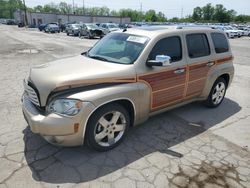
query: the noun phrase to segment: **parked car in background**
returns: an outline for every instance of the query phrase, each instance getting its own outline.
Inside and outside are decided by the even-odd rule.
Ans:
[[[214,26],[213,28],[220,30],[225,32],[228,38],[231,38],[238,37],[238,32],[233,30],[228,29],[227,27],[221,26]]]
[[[24,27],[24,23],[23,22],[19,22],[18,25],[18,27]]]
[[[7,25],[16,25],[16,23],[14,19],[7,19],[6,22]]]
[[[250,29],[246,27],[245,28],[241,28],[239,29],[243,32],[243,36],[250,36]]]
[[[45,32],[53,33],[57,33],[55,32],[60,33],[60,29],[58,25],[56,24],[48,24],[44,29]]]
[[[229,42],[224,32],[212,29],[197,28],[193,29],[180,29],[172,27],[157,27],[153,26],[114,32],[109,34],[98,42],[89,50],[78,56],[59,60],[32,68],[27,80],[24,80],[24,93],[22,99],[22,107],[24,116],[33,132],[39,134],[52,144],[67,146],[75,146],[85,144],[99,151],[107,151],[120,144],[127,134],[130,127],[138,125],[146,120],[151,116],[194,101],[203,101],[209,107],[214,108],[219,106],[223,101],[227,89],[232,81],[234,73],[233,58]],[[224,106],[219,110],[223,110]]]
[[[81,24],[68,24],[66,27],[65,31],[67,35],[71,35],[78,36],[81,28],[80,25]]]
[[[225,27],[229,30],[231,30],[236,31],[238,35],[237,35],[239,39],[242,35],[243,37],[243,33],[242,30],[240,30],[236,28],[231,26],[230,26]]]
[[[106,34],[107,33],[119,30],[120,29],[118,25],[119,24],[111,23],[101,23],[100,26],[101,27],[105,29],[106,30]]]
[[[80,37],[85,36],[89,38],[89,39],[92,38],[98,37],[102,38],[105,34],[103,29],[102,28],[97,26],[96,24],[90,23],[84,23],[86,24],[82,24],[79,32],[79,37],[82,38]]]
[[[38,27],[39,31],[44,31],[45,27],[49,24],[40,24]]]

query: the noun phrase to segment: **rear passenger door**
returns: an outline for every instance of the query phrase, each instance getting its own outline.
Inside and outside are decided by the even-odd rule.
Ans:
[[[207,75],[212,66],[214,66],[215,61],[211,61],[212,58],[210,46],[208,37],[206,33],[188,33],[186,34],[185,34],[187,54],[187,60],[188,64],[187,69],[188,74],[187,75],[187,80],[185,92],[185,99],[187,99],[200,96],[202,92],[205,85],[207,79]]]

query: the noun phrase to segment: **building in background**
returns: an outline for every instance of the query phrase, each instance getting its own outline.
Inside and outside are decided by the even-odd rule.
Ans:
[[[31,12],[27,12],[27,17],[28,25],[35,27],[37,27],[41,24],[51,23],[56,22],[60,24],[65,23],[74,22],[93,23],[105,23],[110,22],[120,24],[126,24],[130,23],[131,19],[130,17],[126,17],[106,16],[100,16],[82,15],[68,14],[48,13]],[[24,11],[17,11],[14,13],[14,17],[17,23],[24,23],[25,18],[25,14]]]

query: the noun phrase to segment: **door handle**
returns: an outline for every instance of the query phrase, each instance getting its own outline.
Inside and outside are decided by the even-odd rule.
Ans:
[[[206,65],[210,67],[214,65],[216,63],[213,61],[209,62],[206,64]]]
[[[173,72],[176,74],[181,74],[185,72],[185,69],[178,69]]]

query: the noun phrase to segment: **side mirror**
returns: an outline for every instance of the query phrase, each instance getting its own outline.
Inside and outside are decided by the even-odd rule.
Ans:
[[[161,66],[165,67],[171,65],[171,58],[170,56],[162,55],[157,55],[155,59],[156,60],[150,60],[146,62],[146,65],[150,67],[155,66]]]

